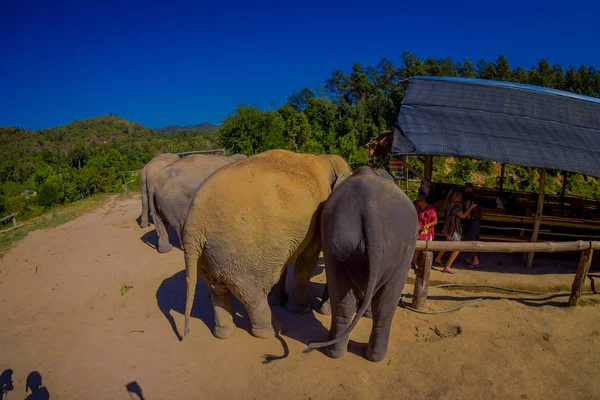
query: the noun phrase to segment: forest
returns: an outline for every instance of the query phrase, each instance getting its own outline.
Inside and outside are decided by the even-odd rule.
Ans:
[[[35,131],[13,127],[0,127],[0,217],[10,212],[18,212],[24,215],[40,213],[56,204],[72,202],[97,193],[121,191],[130,171],[140,170],[152,157],[161,152],[179,152],[224,147],[231,153],[255,154],[275,148],[307,153],[334,153],[344,156],[353,168],[368,163],[368,154],[364,145],[382,132],[393,128],[405,90],[402,80],[414,76],[451,76],[509,81],[543,86],[600,98],[600,72],[593,67],[571,65],[566,69],[543,59],[531,68],[513,67],[502,54],[494,61],[454,61],[449,58],[432,58],[422,59],[411,53],[402,53],[397,64],[385,57],[372,67],[354,63],[350,71],[334,70],[321,87],[305,88],[290,94],[286,103],[277,108],[265,109],[252,105],[240,105],[226,118],[218,129],[197,129],[155,130],[113,115],[90,118],[63,126]],[[491,161],[435,157],[433,181],[458,182],[473,181],[477,186],[495,187],[500,166]],[[505,189],[532,192],[538,189],[537,171],[532,168],[506,165]],[[600,199],[600,188],[595,178],[569,174],[567,178],[567,194]],[[560,172],[550,171],[546,192],[559,193],[564,177]],[[417,168],[422,168],[420,161],[415,158],[414,163]]]

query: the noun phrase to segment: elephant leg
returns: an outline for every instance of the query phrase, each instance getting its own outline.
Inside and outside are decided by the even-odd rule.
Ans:
[[[322,299],[319,305],[316,309],[317,312],[323,315],[331,315],[331,303],[330,301],[328,287],[326,283],[325,288],[322,297]]]
[[[250,317],[252,334],[259,338],[271,338],[275,336],[275,332],[273,328],[271,310],[269,306],[266,294],[264,292],[258,296],[254,297],[256,300],[249,303],[243,304]]]
[[[387,353],[387,350],[392,322],[400,298],[400,294],[394,284],[386,283],[374,296],[372,301],[373,323],[371,334],[365,353],[367,359],[374,362],[378,362],[384,359]]]
[[[166,253],[172,250],[173,246],[170,244],[169,240],[168,229],[169,225],[162,220],[156,213],[152,213],[152,217],[158,237],[158,249],[159,253]]]
[[[329,336],[329,340],[336,339],[344,333],[351,323],[354,316],[357,310],[357,298],[351,283],[343,278],[337,278],[335,282],[331,281],[328,275],[328,284],[330,299],[332,316]],[[333,358],[337,358],[341,357],[346,353],[349,340],[348,336],[342,340],[330,346],[326,349],[326,353]]]
[[[287,309],[295,313],[305,313],[311,311],[311,307],[308,302],[308,288],[314,271],[317,265],[322,246],[320,234],[316,234],[303,252],[297,257],[294,269],[294,286],[287,304]]]
[[[150,211],[149,213],[148,197],[147,182],[147,178],[144,170],[142,173],[141,183],[140,188],[141,186],[141,191],[142,209],[140,225],[142,228],[146,228],[149,224],[149,217]]]
[[[287,301],[287,297],[285,287],[286,285],[287,267],[285,267],[280,278],[278,282],[271,290],[268,296],[268,301],[270,305],[278,306],[282,307],[286,305]]]
[[[213,335],[218,338],[223,339],[229,338],[233,333],[235,329],[231,308],[231,293],[227,288],[215,290],[214,288],[209,288],[211,298],[213,306],[214,316],[214,320]]]

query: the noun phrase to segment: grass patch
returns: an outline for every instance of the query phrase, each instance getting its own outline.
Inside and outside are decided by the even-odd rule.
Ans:
[[[6,252],[20,240],[24,238],[31,232],[41,229],[49,229],[63,224],[72,220],[101,206],[108,198],[115,194],[102,193],[80,201],[60,206],[56,206],[49,209],[43,214],[23,221],[17,217],[17,224],[21,225],[18,229],[3,233],[0,233],[0,256],[4,255]]]

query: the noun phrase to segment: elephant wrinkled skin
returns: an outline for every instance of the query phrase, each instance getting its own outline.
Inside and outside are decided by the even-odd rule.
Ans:
[[[415,208],[409,198],[395,183],[387,172],[366,167],[361,167],[334,189],[323,210],[321,220],[326,275],[332,315],[329,341],[324,343],[311,343],[307,350],[328,346],[326,351],[331,357],[338,358],[345,354],[349,339],[349,334],[367,309],[371,307],[373,326],[365,354],[370,361],[381,361],[386,355],[391,325],[410,267],[410,263],[417,240],[418,222]]]
[[[194,194],[200,185],[213,173],[222,167],[246,158],[248,157],[239,153],[228,157],[213,155],[197,154],[184,157],[170,164],[155,174],[153,182],[149,187],[149,199],[151,212],[158,237],[158,251],[163,254],[172,250],[172,246],[169,242],[168,231],[169,226],[175,230],[181,243],[181,231],[186,214],[189,200]]]
[[[225,339],[230,336],[235,328],[231,312],[231,293],[238,298],[249,314],[253,336],[267,338],[275,335],[271,319],[271,311],[267,299],[270,289],[277,283],[290,262],[295,259],[294,286],[287,305],[288,309],[295,312],[309,312],[307,293],[309,282],[318,260],[321,247],[319,224],[321,208],[340,174],[350,172],[348,164],[339,156],[299,154],[283,150],[271,150],[222,168],[206,180],[191,200],[183,231],[183,243],[186,266],[186,299],[184,336],[188,334],[190,317],[198,273],[209,287],[215,315],[214,336]]]
[[[150,210],[149,205],[149,186],[153,181],[154,175],[163,168],[175,161],[180,159],[178,155],[170,153],[163,153],[156,156],[143,167],[140,184],[141,193],[142,209],[140,226],[143,228],[147,227],[149,223]]]

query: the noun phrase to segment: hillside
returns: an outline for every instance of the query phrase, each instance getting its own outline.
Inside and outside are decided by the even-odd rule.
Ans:
[[[155,155],[161,152],[179,152],[214,148],[216,131],[208,130],[184,129],[171,132],[159,132],[114,115],[107,115],[73,122],[63,126],[35,131],[12,127],[0,127],[0,216],[10,211],[23,212],[23,199],[17,196],[26,189],[37,190],[42,195],[38,205],[44,206],[75,200],[97,192],[121,190],[121,171],[139,170]]]
[[[170,132],[182,130],[201,130],[199,131],[208,130],[217,130],[220,126],[207,122],[203,122],[195,125],[181,126],[175,125],[171,125],[161,128],[154,129],[157,131],[162,132]]]

